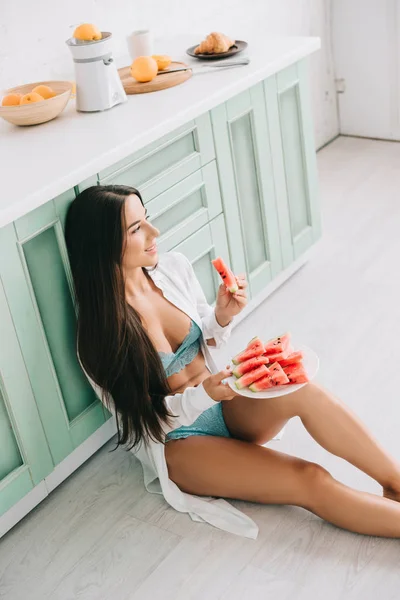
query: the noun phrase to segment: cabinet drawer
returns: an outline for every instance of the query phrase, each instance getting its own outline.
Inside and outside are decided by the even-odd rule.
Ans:
[[[222,212],[222,208],[217,170],[215,160],[147,203],[146,207],[152,224],[160,230],[159,249],[169,249],[178,244],[213,219]]]
[[[170,247],[165,244],[162,251],[173,250],[183,253],[191,262],[207,299],[210,305],[215,302],[217,292],[220,282],[217,274],[210,261],[218,256],[222,256],[224,259],[229,260],[229,254],[224,217],[222,213],[220,215],[176,246],[172,245],[173,240],[170,240]]]
[[[171,187],[215,158],[215,154],[210,117],[208,113],[192,121],[140,151],[107,169],[99,173],[98,180],[100,184],[117,184],[128,185],[139,189],[143,197],[144,201],[148,201]]]

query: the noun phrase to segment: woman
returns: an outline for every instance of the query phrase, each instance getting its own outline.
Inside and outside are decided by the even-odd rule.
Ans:
[[[117,418],[118,445],[128,444],[142,462],[147,490],[161,492],[173,507],[230,532],[255,538],[258,530],[254,522],[221,498],[231,498],[267,504],[288,504],[305,508],[339,527],[363,534],[400,538],[400,466],[380,446],[357,418],[339,400],[313,382],[293,393],[263,402],[235,395],[223,379],[229,375],[229,368],[218,373],[207,346],[219,346],[228,339],[234,318],[246,304],[246,278],[238,277],[239,291],[233,295],[220,286],[215,309],[209,306],[188,260],[182,255],[174,252],[158,255],[156,241],[159,232],[149,221],[139,191],[126,186],[97,186],[84,190],[72,203],[67,216],[66,236],[78,307],[78,354],[84,370],[98,394]],[[369,475],[383,486],[383,497],[351,489],[337,481],[319,465],[263,447],[293,416],[299,416],[311,436],[327,450],[345,459]]]

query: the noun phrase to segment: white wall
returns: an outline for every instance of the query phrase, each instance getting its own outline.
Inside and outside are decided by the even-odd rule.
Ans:
[[[71,0],[64,2],[60,0],[0,0],[0,88],[4,88],[33,81],[61,78],[73,79],[73,68],[69,52],[64,42],[72,33],[76,25],[82,22],[93,22],[102,30],[113,32],[115,57],[126,54],[125,35],[134,29],[151,28],[156,36],[195,32],[206,34],[213,30],[220,30],[238,39],[246,39],[251,45],[251,36],[272,34],[318,36],[322,37],[322,50],[311,58],[311,76],[316,142],[318,148],[338,134],[338,128],[330,36],[330,0],[188,0],[184,2],[177,0]],[[163,47],[156,47],[157,51],[163,52]]]
[[[345,91],[338,96],[341,133],[376,138],[400,140],[400,1],[394,0],[334,0],[332,8],[332,30],[336,78],[344,79]]]

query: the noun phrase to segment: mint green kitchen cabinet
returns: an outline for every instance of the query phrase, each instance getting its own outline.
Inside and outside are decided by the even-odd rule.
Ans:
[[[0,239],[0,272],[16,332],[54,465],[58,464],[105,422],[109,415],[95,395],[80,368],[76,356],[75,326],[76,319],[71,290],[71,279],[63,232],[63,222],[68,204],[75,194],[71,191],[46,204],[2,229]]]
[[[139,189],[145,203],[168,189],[215,158],[215,154],[210,115],[205,113],[157,141],[98,174],[98,182],[103,185],[114,184],[128,185]]]
[[[53,470],[54,466],[45,435],[22,355],[14,329],[10,312],[3,287],[0,280],[0,443],[0,516],[20,500],[37,484]]]
[[[260,83],[212,110],[212,120],[224,210],[233,270],[237,273],[246,272],[248,277],[250,297],[255,297],[273,278],[282,268],[279,227],[274,184],[271,151],[263,85]]]
[[[307,61],[301,61],[264,81],[265,103],[272,151],[273,175],[275,186],[280,231],[283,266],[287,267],[298,258],[321,237],[321,223],[317,184],[317,170],[307,68]]]

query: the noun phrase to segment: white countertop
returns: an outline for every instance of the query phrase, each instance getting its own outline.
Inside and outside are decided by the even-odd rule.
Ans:
[[[172,88],[154,93],[129,96],[127,102],[102,113],[77,113],[72,99],[62,114],[53,121],[33,127],[16,127],[0,118],[0,228],[48,201],[101,170],[111,165],[262,80],[320,48],[320,38],[302,37],[278,37],[264,40],[248,39],[249,49],[233,58],[249,56],[251,60],[250,65],[199,75],[193,75],[187,82]],[[192,36],[184,36],[164,44],[165,52],[171,54],[174,60],[180,60],[200,66],[206,62],[192,59],[185,54],[185,49],[196,42]],[[129,64],[129,60],[118,61],[118,66]]]

